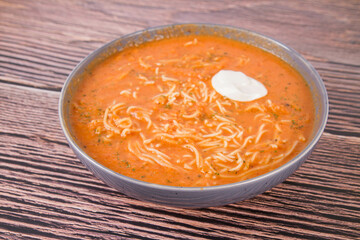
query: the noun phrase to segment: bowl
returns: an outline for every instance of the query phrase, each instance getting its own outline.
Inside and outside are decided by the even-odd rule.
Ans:
[[[316,70],[297,52],[281,43],[270,38],[248,30],[229,26],[209,24],[177,24],[150,28],[123,36],[101,47],[93,52],[77,65],[68,77],[62,89],[59,104],[59,114],[61,126],[65,136],[71,148],[84,165],[97,177],[110,186],[129,196],[145,201],[168,206],[187,208],[198,208],[224,205],[248,199],[264,192],[282,182],[298,169],[311,153],[321,136],[325,127],[328,115],[328,99],[326,90],[323,82]],[[289,64],[301,74],[309,86],[314,100],[315,108],[315,121],[313,131],[306,147],[299,154],[282,166],[272,171],[254,178],[230,184],[206,187],[177,187],[154,184],[134,179],[120,174],[109,169],[90,157],[81,149],[73,136],[71,127],[69,123],[70,101],[81,79],[82,74],[108,56],[128,46],[134,46],[145,42],[168,37],[187,35],[191,34],[199,35],[206,34],[220,36],[239,41],[258,47],[279,57]]]

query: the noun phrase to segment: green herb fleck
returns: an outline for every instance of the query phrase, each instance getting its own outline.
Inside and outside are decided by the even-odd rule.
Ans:
[[[200,115],[200,120],[203,121],[207,118],[207,115],[204,113]]]
[[[128,161],[127,160],[123,160],[123,161],[128,169],[129,167],[130,169],[130,165]]]

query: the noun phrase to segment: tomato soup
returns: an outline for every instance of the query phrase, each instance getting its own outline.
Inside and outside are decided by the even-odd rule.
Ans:
[[[184,187],[201,187],[227,184],[255,177],[275,169],[287,162],[304,148],[312,130],[314,119],[314,105],[309,87],[300,74],[281,59],[258,48],[236,41],[220,37],[205,36],[184,36],[158,40],[126,48],[114,54],[92,68],[83,78],[71,102],[71,124],[74,135],[80,147],[91,157],[108,168],[125,176],[152,183]],[[218,93],[211,84],[212,77],[221,70],[240,71],[263,84],[267,90],[267,95],[248,102],[243,102],[232,100]]]

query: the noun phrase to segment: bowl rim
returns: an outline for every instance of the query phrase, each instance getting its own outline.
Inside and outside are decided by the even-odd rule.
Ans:
[[[59,99],[59,105],[58,105],[60,124],[63,132],[70,146],[73,150],[76,149],[82,158],[116,178],[147,188],[153,188],[159,190],[169,190],[178,192],[211,191],[240,187],[240,186],[263,180],[270,177],[274,176],[288,168],[290,168],[306,157],[315,147],[324,131],[328,119],[329,109],[329,103],[328,96],[324,82],[316,70],[305,58],[292,48],[287,46],[281,42],[262,34],[243,28],[223,24],[201,23],[177,23],[173,24],[163,25],[147,28],[123,35],[103,45],[92,52],[79,62],[69,75],[63,85]],[[127,176],[114,171],[108,168],[89,156],[76,142],[70,133],[69,128],[66,123],[64,115],[64,104],[66,94],[71,81],[76,75],[78,71],[88,60],[96,56],[100,53],[120,40],[130,38],[147,32],[151,32],[181,26],[188,27],[193,26],[209,28],[215,27],[248,33],[254,35],[279,46],[289,52],[299,61],[312,73],[319,84],[319,89],[322,95],[321,100],[324,104],[324,110],[320,117],[321,121],[320,126],[314,134],[313,138],[300,153],[284,164],[277,168],[269,172],[249,179],[227,184],[213,186],[195,187],[184,187],[164,185],[142,181]]]

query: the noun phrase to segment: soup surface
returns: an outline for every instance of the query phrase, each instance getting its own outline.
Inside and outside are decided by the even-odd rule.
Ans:
[[[208,36],[184,36],[146,43],[139,46],[127,48],[113,55],[94,67],[89,73],[84,76],[71,102],[71,124],[73,133],[80,147],[94,159],[112,170],[136,179],[157,184],[188,187],[221,185],[255,177],[283,165],[303,149],[312,130],[314,118],[314,110],[311,93],[306,83],[297,71],[275,56],[253,46],[220,37]],[[268,91],[266,96],[250,102],[240,102],[228,99],[215,91],[211,84],[212,77],[221,70],[240,71],[262,83]]]

